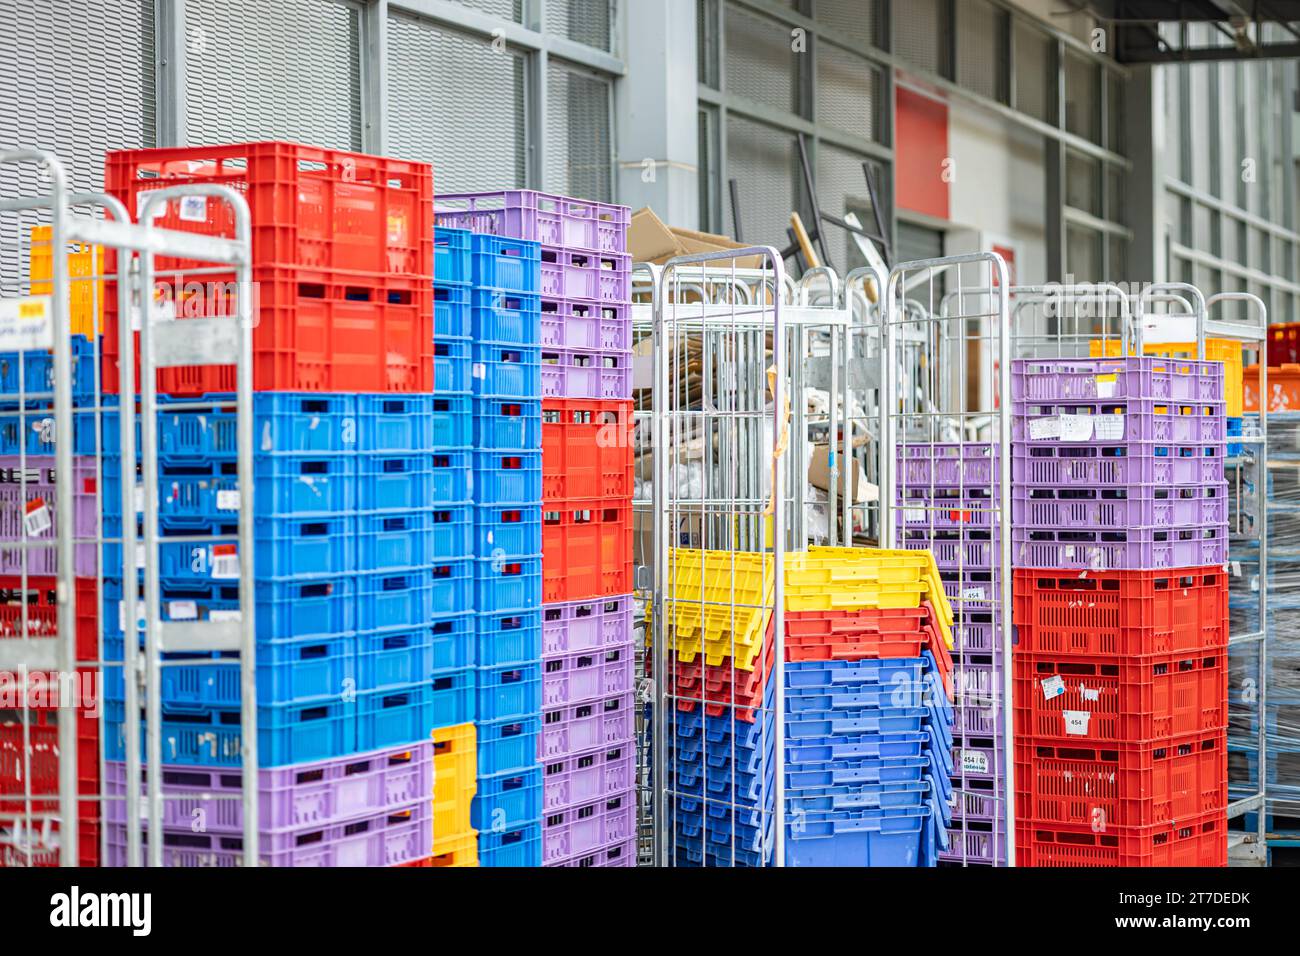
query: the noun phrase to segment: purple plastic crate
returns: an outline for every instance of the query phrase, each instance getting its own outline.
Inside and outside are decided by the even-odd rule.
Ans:
[[[433,745],[431,740],[401,747],[279,768],[258,770],[259,832],[319,827],[406,806],[427,795],[433,772]],[[243,833],[242,770],[234,768],[164,765],[162,787],[164,794],[163,826],[189,829],[201,810],[205,830],[215,833]],[[118,761],[105,762],[105,796],[124,798],[126,793],[126,765]],[[125,824],[126,815],[124,799],[111,799],[105,802],[105,822]]]
[[[1219,401],[1224,400],[1224,367],[1222,362],[1184,360],[1153,357],[1119,357],[1104,359],[1020,359],[1012,362],[1012,402],[1073,400],[1126,401],[1136,399]]]
[[[964,654],[969,655],[990,652],[1001,646],[1000,624],[1001,616],[999,608],[985,609],[972,608],[955,615],[955,620],[952,629],[954,647],[952,653],[956,655]]]
[[[964,778],[969,780],[973,778],[997,780],[1003,776],[1005,765],[1005,749],[1000,745],[999,738],[992,736],[983,737],[971,736],[954,736],[952,748],[954,766],[951,775],[954,785]]]
[[[606,399],[625,400],[631,398],[632,384],[632,360],[630,352],[588,352],[543,348],[541,355],[541,394],[543,398],[578,399]]]
[[[634,646],[629,640],[626,644],[553,656],[543,660],[542,707],[548,708],[611,696],[632,691],[634,676]]]
[[[902,487],[918,486],[959,487],[970,489],[998,487],[999,457],[997,447],[984,444],[939,444],[922,443],[905,445],[898,449],[897,482]]]
[[[898,544],[902,548],[912,550],[928,550],[932,552],[937,566],[941,570],[964,568],[968,570],[989,570],[997,566],[1000,561],[998,532],[994,529],[968,528],[929,531],[899,527],[897,535]]]
[[[435,214],[437,226],[462,228],[481,233],[537,241],[544,245],[622,254],[627,251],[627,233],[631,215],[630,207],[567,198],[530,190],[512,190],[480,193],[441,194],[437,197]]]
[[[611,745],[625,743],[634,737],[635,697],[629,693],[595,701],[567,705],[544,710],[539,756],[546,761]]]
[[[34,575],[57,575],[55,462],[53,456],[26,456],[25,463],[20,456],[0,456],[0,542],[26,542],[29,547],[6,549],[0,545],[0,574],[21,574],[25,564],[27,573]],[[94,457],[78,456],[73,459],[72,485],[73,489],[74,535],[77,539],[90,539],[85,543],[75,545],[75,574],[89,578],[97,572],[96,552],[97,518],[99,510],[97,470]]]
[[[952,782],[954,791],[950,803],[953,814],[953,826],[950,832],[960,832],[965,824],[984,824],[1005,819],[1003,807],[1005,803],[1004,782],[1001,776],[988,779],[969,777],[962,781],[954,774]],[[982,826],[974,829],[988,829]]]
[[[547,297],[599,301],[630,302],[630,283],[631,257],[623,254],[590,252],[579,249],[543,247],[541,254],[541,295]]]
[[[549,297],[541,302],[541,343],[544,347],[619,352],[629,351],[632,346],[632,329],[629,303],[579,301]]]
[[[623,842],[636,834],[636,803],[633,792],[630,788],[623,793],[607,796],[588,804],[547,812],[543,816],[543,866],[556,866],[571,858],[584,855],[602,847]]]
[[[1038,486],[1067,487],[1072,486],[1111,487],[1141,485],[1180,485],[1217,484],[1224,481],[1224,444],[1152,445],[1070,445],[1044,442],[1014,445],[1012,468],[1014,485],[1020,487]]]
[[[636,866],[636,837],[632,836],[615,844],[569,858],[561,862],[549,865],[560,867],[630,868]]]
[[[915,528],[938,529],[988,528],[996,523],[995,515],[999,506],[999,500],[993,497],[989,489],[962,489],[911,486],[898,488],[896,504],[900,527],[910,530]]]
[[[1002,706],[1000,700],[986,702],[986,706],[967,706],[954,709],[954,722],[952,730],[954,736],[975,737],[997,737],[1002,731]]]
[[[260,865],[271,867],[391,867],[429,857],[432,840],[432,804],[426,793],[424,800],[332,824],[318,824],[261,834],[259,840]],[[194,832],[188,824],[181,828],[164,828],[163,865],[169,867],[231,867],[243,865],[242,836],[234,833]],[[128,864],[125,823],[107,824],[107,867],[124,867]],[[140,865],[144,863],[149,834],[145,832]]]
[[[632,640],[632,597],[624,596],[547,605],[543,606],[542,645],[543,658],[562,654],[622,645]]]
[[[1005,865],[1007,841],[1005,826],[993,824],[984,829],[973,829],[969,825],[962,831],[950,830],[950,847],[948,851],[941,852],[939,858],[942,862],[965,863],[975,865]]]
[[[1226,442],[1227,428],[1224,402],[1166,402],[1132,399],[1125,403],[1103,402],[1088,403],[1074,402],[1046,404],[1034,403],[1015,403],[1012,423],[1012,438],[1014,443],[1038,445],[1045,443],[1123,445],[1133,443],[1189,444]]]
[[[543,764],[544,785],[543,798],[543,809],[548,812],[590,802],[630,790],[636,785],[635,748],[634,743],[628,742],[599,748],[590,752],[555,759]]]
[[[1114,489],[1070,486],[1061,488],[1016,488],[1013,492],[1013,522],[1016,528],[1097,528],[1120,529],[1135,527],[1200,527],[1225,524],[1228,520],[1228,484],[1222,483],[1181,487],[1140,485]]]
[[[1227,525],[1187,528],[1151,527],[1104,531],[1013,529],[1012,561],[1015,567],[1073,569],[1098,571],[1119,570],[1150,570],[1223,565],[1228,559]]]

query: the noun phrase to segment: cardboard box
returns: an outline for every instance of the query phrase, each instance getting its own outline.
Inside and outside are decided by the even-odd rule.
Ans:
[[[628,245],[634,261],[663,264],[673,257],[746,248],[746,246],[725,236],[668,226],[647,206],[633,213],[629,228]],[[766,261],[762,256],[750,256],[735,260],[736,268],[762,269]]]
[[[814,446],[809,465],[808,480],[811,485],[824,491],[829,491],[831,486],[829,462],[829,445],[819,444]],[[856,504],[864,504],[878,500],[879,494],[878,487],[867,480],[860,465],[853,462],[853,496],[852,501]],[[840,471],[837,481],[838,493],[842,498],[846,484],[846,478],[842,453],[836,457]]]

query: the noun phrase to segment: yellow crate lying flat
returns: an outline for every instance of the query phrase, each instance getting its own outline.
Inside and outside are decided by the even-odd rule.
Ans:
[[[860,562],[867,567],[879,565],[896,567],[904,569],[892,575],[896,584],[918,581],[924,585],[920,598],[914,603],[893,603],[899,599],[893,593],[883,599],[890,603],[866,604],[862,607],[882,607],[889,608],[918,606],[921,600],[930,600],[937,620],[951,648],[951,628],[953,621],[951,604],[946,595],[942,579],[931,552],[917,549],[870,549],[820,546],[810,548],[804,560],[819,562],[829,558],[843,562]],[[789,573],[787,576],[787,609],[794,610],[843,609],[847,607],[839,601],[832,607],[813,605],[800,608],[790,605],[789,598],[791,590]],[[919,569],[919,574],[913,577],[913,569]]]

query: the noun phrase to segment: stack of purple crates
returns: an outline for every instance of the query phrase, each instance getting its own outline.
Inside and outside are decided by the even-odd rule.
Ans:
[[[897,525],[896,543],[903,548],[931,550],[953,607],[954,714],[951,819],[949,849],[939,854],[942,863],[974,865],[1005,865],[1006,853],[1004,774],[1008,751],[1003,736],[1000,579],[999,459],[996,447],[985,444],[907,444],[898,450],[896,509]]]
[[[634,666],[631,595],[604,593],[598,584],[587,585],[568,573],[562,510],[593,509],[597,503],[547,500],[543,503],[543,634],[542,727],[537,753],[544,772],[541,829],[543,866],[635,866],[636,811],[633,704]],[[541,391],[543,402],[543,449],[574,412],[590,415],[590,402],[631,401],[631,258],[626,251],[630,209],[522,190],[493,193],[438,196],[437,224],[541,243]],[[596,557],[598,567],[610,562],[604,555]]]

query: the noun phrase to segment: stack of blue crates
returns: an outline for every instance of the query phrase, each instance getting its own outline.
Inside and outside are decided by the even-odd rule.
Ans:
[[[472,407],[473,618],[476,637],[478,782],[470,820],[479,833],[480,866],[539,866],[542,770],[536,758],[541,706],[541,447],[540,244],[440,227],[435,234],[435,257],[442,274],[458,276],[467,285],[449,288],[439,279],[435,318],[435,382],[440,397],[447,381]]]

